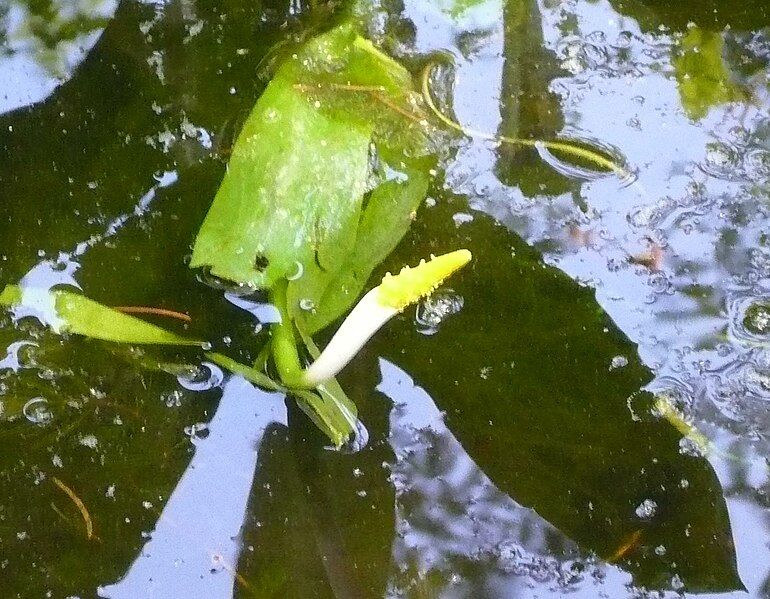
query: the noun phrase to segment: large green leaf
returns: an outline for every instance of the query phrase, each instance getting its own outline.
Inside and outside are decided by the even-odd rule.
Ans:
[[[323,270],[316,264],[310,264],[304,276],[290,283],[287,292],[290,306],[294,307],[295,322],[309,335],[321,330],[345,312],[362,291],[376,265],[382,262],[395,247],[411,225],[414,214],[424,197],[428,186],[428,177],[425,171],[411,169],[405,180],[390,180],[377,187],[371,194],[361,219],[355,244],[335,275]],[[300,309],[302,300],[309,300],[316,309],[309,311]]]
[[[82,295],[64,290],[30,289],[8,284],[0,295],[0,305],[30,309],[31,313],[41,319],[57,333],[73,333],[101,340],[123,343],[193,346],[204,346],[204,342],[189,339],[173,333],[139,319],[104,306]]]
[[[316,259],[325,266],[325,251],[339,243],[350,246],[366,182],[369,144],[371,130],[330,119],[306,100],[285,76],[278,75],[260,99],[238,138],[225,177],[196,241],[191,267],[210,265],[214,275],[240,283],[269,288],[277,281],[301,272],[304,267]]]
[[[297,54],[282,65],[249,116],[234,147],[226,175],[195,242],[191,267],[209,266],[214,275],[239,283],[267,289],[282,279],[315,279],[314,289],[337,275],[355,249],[363,200],[369,181],[372,137],[392,140],[381,149],[387,154],[387,145],[403,151],[406,142],[417,143],[403,132],[410,128],[399,123],[407,119],[398,108],[412,88],[409,73],[345,25],[312,40]],[[386,105],[371,101],[379,97]],[[396,108],[388,116],[388,105]]]

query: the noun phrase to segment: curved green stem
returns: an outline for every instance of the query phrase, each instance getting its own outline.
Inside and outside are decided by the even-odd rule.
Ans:
[[[437,63],[432,61],[424,69],[422,75],[422,93],[424,100],[436,118],[449,127],[467,136],[496,142],[535,148],[540,145],[550,150],[560,151],[567,155],[590,162],[599,168],[613,173],[622,178],[630,177],[630,173],[620,165],[598,152],[564,140],[543,140],[500,136],[465,127],[444,114],[435,104],[430,87],[430,76]]]
[[[293,322],[289,315],[287,307],[287,281],[281,281],[274,286],[270,294],[270,300],[279,312],[281,321],[273,326],[271,345],[275,364],[281,379],[286,386],[296,388],[310,388],[304,382],[303,369],[299,357]]]

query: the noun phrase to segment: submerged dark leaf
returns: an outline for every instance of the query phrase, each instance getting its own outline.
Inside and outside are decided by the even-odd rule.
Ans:
[[[451,202],[430,211],[427,223],[418,222],[390,260],[393,266],[415,252],[423,254],[462,244],[474,252],[474,266],[453,279],[453,288],[466,298],[464,310],[444,322],[436,336],[418,336],[411,321],[390,327],[365,350],[369,357],[351,365],[342,382],[371,378],[373,357],[383,354],[411,374],[445,412],[447,426],[496,485],[515,500],[533,509],[585,548],[609,560],[635,531],[641,530],[639,543],[618,561],[634,575],[635,584],[667,589],[677,574],[689,589],[715,591],[740,589],[728,517],[719,483],[707,461],[680,453],[680,434],[664,419],[652,417],[653,399],[641,390],[652,375],[639,361],[634,347],[601,310],[589,289],[581,287],[557,270],[545,266],[537,253],[502,227],[480,215],[458,229],[453,222]],[[609,368],[615,356],[623,356],[629,361],[623,368]]]

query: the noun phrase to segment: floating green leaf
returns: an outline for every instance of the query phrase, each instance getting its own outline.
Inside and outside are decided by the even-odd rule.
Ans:
[[[16,308],[25,308],[58,333],[72,333],[107,341],[123,343],[194,346],[204,346],[204,342],[189,339],[173,333],[134,317],[114,310],[77,293],[59,289],[55,290],[28,288],[8,284],[0,295],[0,305]]]
[[[191,267],[210,265],[213,275],[256,287],[271,287],[276,281],[301,273],[305,266],[317,259],[323,267],[328,267],[326,251],[339,243],[350,246],[366,182],[370,131],[358,126],[342,125],[326,116],[306,100],[289,82],[279,76],[267,88],[239,136],[225,177],[196,241]]]
[[[356,301],[371,273],[403,237],[428,186],[428,171],[435,160],[428,155],[423,115],[408,72],[345,24],[311,40],[280,68],[256,104],[236,142],[225,177],[197,237],[190,267],[207,267],[216,276],[247,286],[267,289],[283,316],[271,339],[279,373],[288,387],[292,387],[292,375],[302,370],[295,344],[301,336],[312,354],[312,335],[339,317]],[[293,393],[304,411],[338,445],[354,431],[356,408],[336,383],[328,383],[316,390]]]
[[[312,267],[332,277],[342,268],[355,247],[365,192],[376,180],[370,181],[370,143],[376,129],[378,138],[397,133],[398,122],[407,118],[400,114],[388,116],[388,104],[397,108],[410,89],[409,73],[345,25],[311,41],[297,55],[281,66],[248,118],[233,149],[227,172],[195,242],[191,267],[210,267],[212,274],[238,283],[268,289],[283,279],[302,278]],[[386,105],[372,103],[372,96],[380,98]]]
[[[721,33],[708,31],[693,26],[682,39],[679,54],[673,59],[682,105],[689,116],[693,119],[703,118],[713,106],[743,99],[746,93],[732,80],[723,58],[724,41]]]

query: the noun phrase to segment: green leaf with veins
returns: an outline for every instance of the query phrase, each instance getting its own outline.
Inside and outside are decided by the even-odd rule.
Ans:
[[[197,237],[190,267],[209,266],[213,275],[256,288],[271,288],[278,282],[315,269],[331,281],[340,271],[355,247],[365,192],[370,185],[370,165],[371,141],[377,142],[376,151],[384,156],[402,154],[421,145],[420,125],[404,116],[410,105],[411,79],[408,72],[345,25],[310,41],[296,56],[283,64],[256,104],[236,142],[225,177]]]
[[[357,298],[373,268],[384,259],[404,233],[427,188],[426,171],[430,168],[424,124],[416,122],[422,115],[409,73],[345,25],[313,40],[280,69],[257,104],[235,146],[228,171],[196,241],[191,267],[210,265],[212,273],[239,283],[269,288],[301,271],[302,275],[289,283],[287,308],[306,332],[313,333],[344,313]],[[298,309],[302,298],[313,304],[316,313],[308,315]],[[373,186],[371,192],[364,207],[364,193]],[[369,169],[372,161],[379,163],[377,169]],[[375,154],[370,158],[370,137]]]
[[[57,333],[72,333],[111,342],[141,344],[195,346],[204,346],[205,342],[189,339],[103,305],[77,293],[60,289],[56,290],[23,288],[15,285],[7,285],[0,295],[0,304],[11,308],[28,310]]]

